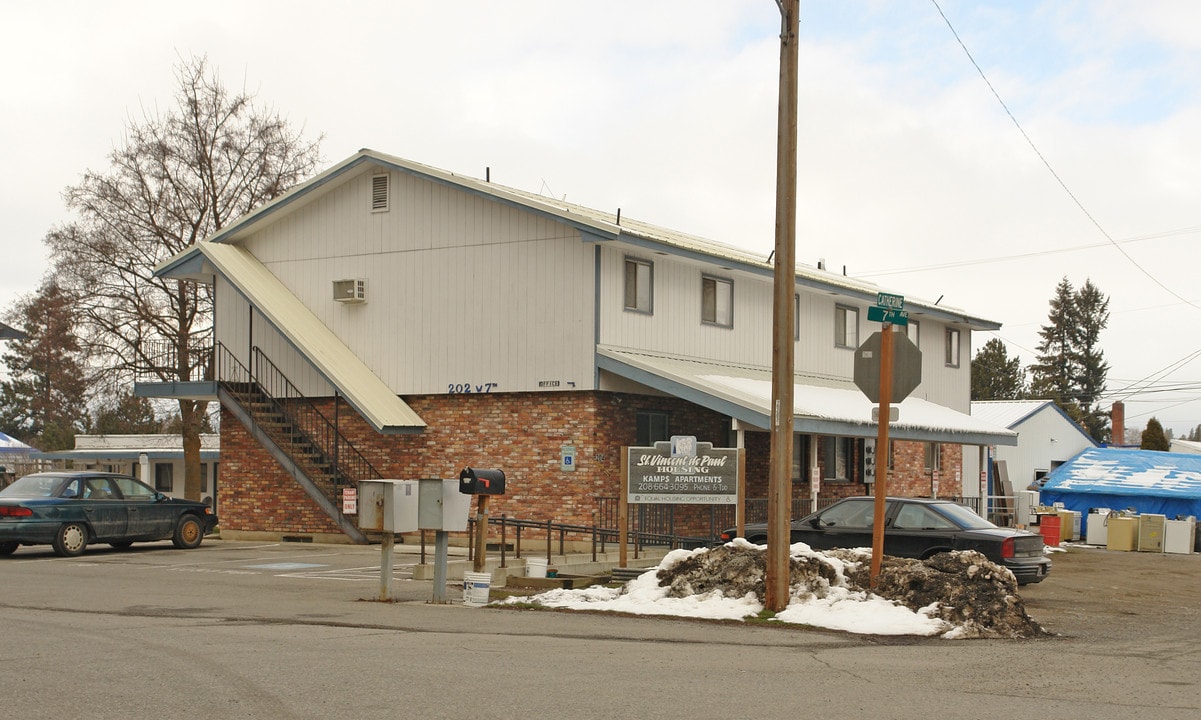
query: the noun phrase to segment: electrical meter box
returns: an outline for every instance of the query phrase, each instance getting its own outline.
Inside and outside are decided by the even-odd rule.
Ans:
[[[420,483],[417,519],[417,524],[420,529],[451,531],[466,531],[472,496],[459,493],[459,481],[455,479],[423,479],[416,482]]]
[[[395,533],[411,532],[418,530],[418,483],[414,480],[384,480],[361,480],[358,485],[357,501],[360,529],[365,530]]]

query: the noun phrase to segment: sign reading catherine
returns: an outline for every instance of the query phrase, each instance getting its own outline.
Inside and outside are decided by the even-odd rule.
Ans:
[[[631,503],[737,504],[738,465],[736,448],[713,448],[711,443],[699,442],[692,436],[673,436],[670,441],[657,442],[654,447],[629,447],[627,458],[628,493],[627,501]]]

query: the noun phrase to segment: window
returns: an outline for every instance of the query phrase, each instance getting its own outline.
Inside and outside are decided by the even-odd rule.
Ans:
[[[941,447],[939,443],[926,443],[925,448],[925,471],[928,472],[941,469]]]
[[[908,338],[914,345],[920,349],[919,334],[920,325],[919,321],[910,319],[908,323],[905,327],[906,334]]]
[[[854,349],[858,347],[858,309],[840,305],[835,306],[835,347]]]
[[[636,416],[636,445],[640,447],[648,447],[653,446],[655,442],[670,440],[668,429],[668,413],[649,411],[639,411]]]
[[[800,297],[799,294],[794,295],[794,342],[799,341],[800,339]]]
[[[845,437],[823,437],[822,446],[824,466],[823,475],[825,480],[847,482],[851,480],[851,460],[853,452],[853,439]]]
[[[160,492],[167,493],[172,492],[173,488],[173,465],[169,463],[155,463],[155,489]]]
[[[946,365],[952,367],[960,367],[960,334],[958,329],[947,328],[945,336],[945,349],[946,353],[945,360]]]
[[[200,492],[204,493],[208,491],[208,463],[201,463],[200,468]]]
[[[652,262],[631,258],[625,258],[624,307],[628,311],[640,312],[649,314],[653,313],[653,266]]]
[[[143,485],[129,478],[116,478],[115,481],[123,496],[127,500],[133,501],[148,502],[153,500],[153,496],[149,494],[150,490]]]
[[[794,434],[792,448],[792,480],[798,482],[809,482],[809,477],[808,465],[810,436],[806,435],[798,435]]]
[[[956,525],[933,510],[924,506],[915,504],[903,504],[893,523],[893,528],[908,530],[950,530],[959,529]]]
[[[713,277],[702,276],[702,322],[717,325],[724,327],[732,327],[733,321],[732,312],[732,281]]]

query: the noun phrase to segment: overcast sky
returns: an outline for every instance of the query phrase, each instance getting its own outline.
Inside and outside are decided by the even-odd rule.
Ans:
[[[773,245],[779,15],[774,0],[441,1],[337,2],[0,2],[0,139],[0,222],[7,261],[0,282],[0,311],[36,288],[47,267],[42,237],[67,218],[60,193],[87,169],[103,170],[128,121],[173,104],[173,67],[181,57],[205,54],[229,86],[246,87],[313,137],[324,133],[323,158],[330,165],[365,147],[462,173],[545,194],[769,254]],[[1088,278],[1111,298],[1109,328],[1102,336],[1112,399],[1126,399],[1128,426],[1142,427],[1152,414],[1180,436],[1201,422],[1201,341],[1192,329],[1201,319],[1201,251],[1201,3],[1184,0],[995,1],[932,0],[801,0],[798,259],[879,283],[888,291],[941,302],[1004,324],[998,334],[1024,365],[1030,364],[1055,286],[1065,276],[1078,288]],[[1129,394],[1144,379],[1161,391]],[[972,354],[993,335],[976,333]],[[972,65],[948,20],[988,80]]]

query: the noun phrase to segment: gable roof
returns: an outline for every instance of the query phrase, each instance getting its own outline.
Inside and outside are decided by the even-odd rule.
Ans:
[[[156,274],[179,277],[219,274],[238,290],[322,376],[339,390],[347,401],[380,433],[421,432],[427,424],[398,396],[266,267],[241,246],[200,241],[186,251],[155,268]]]
[[[1069,426],[1095,447],[1098,444],[1089,434],[1052,400],[1040,399],[1027,400],[975,401],[971,403],[971,416],[1016,431],[1021,424],[1042,413],[1051,413],[1059,416]]]
[[[563,222],[578,229],[586,240],[597,242],[617,241],[720,264],[767,277],[774,276],[774,266],[766,257],[739,248],[637,220],[455,173],[368,149],[362,150],[233,222],[207,239],[213,243],[236,243],[264,227],[301,208],[354,177],[382,168],[419,177]],[[874,302],[882,288],[873,283],[798,264],[795,270],[796,284]],[[1000,323],[971,315],[960,309],[906,295],[906,309],[980,330],[1000,329]]]

